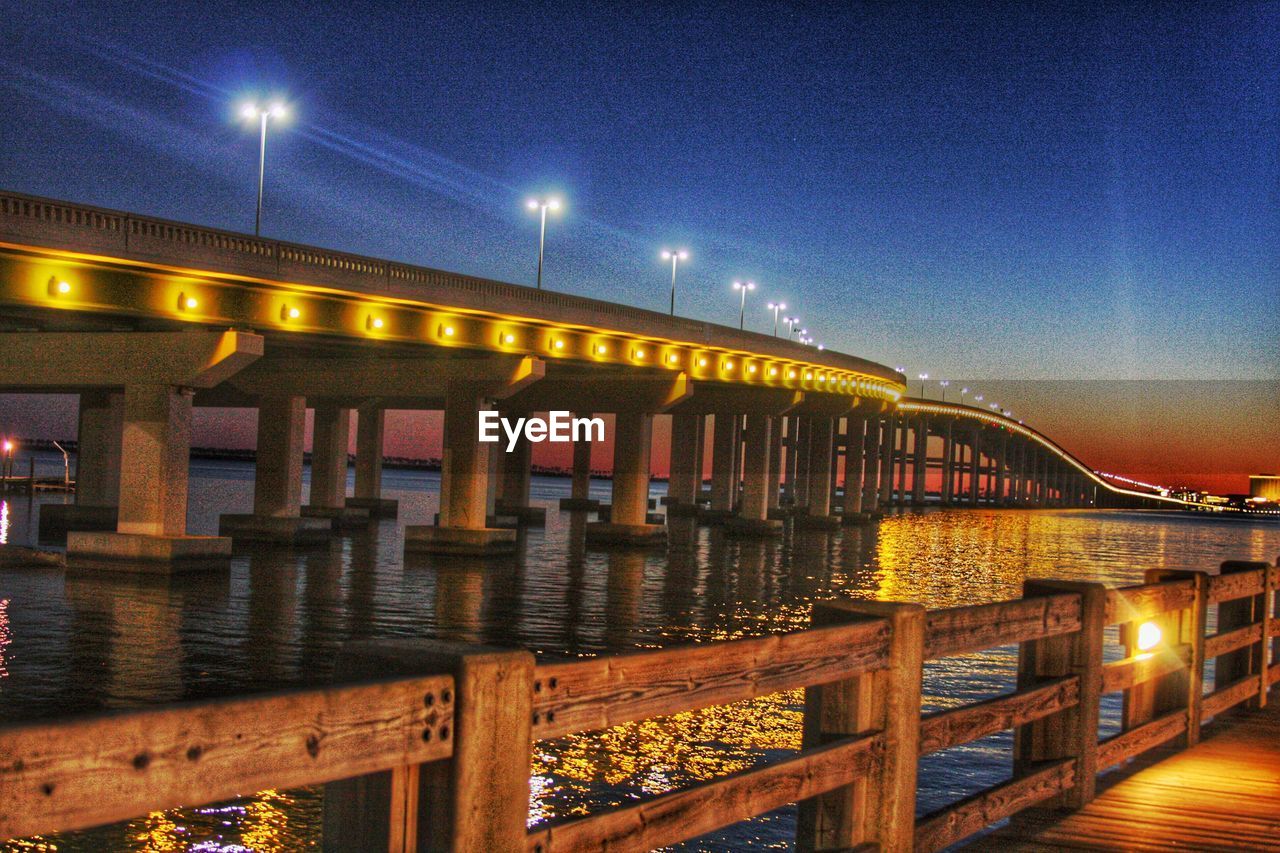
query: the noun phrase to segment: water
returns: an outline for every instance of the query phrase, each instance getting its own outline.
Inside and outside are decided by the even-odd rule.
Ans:
[[[30,567],[0,567],[0,721],[47,718],[74,713],[326,683],[344,641],[382,637],[433,637],[525,647],[552,658],[793,630],[805,626],[812,601],[839,596],[907,600],[943,607],[1017,597],[1027,576],[1098,580],[1117,585],[1140,582],[1147,567],[1207,569],[1226,559],[1273,559],[1280,551],[1280,525],[1232,523],[1165,514],[1085,511],[960,510],[901,513],[871,526],[760,542],[726,540],[714,528],[672,527],[672,552],[596,551],[582,545],[583,516],[557,512],[557,499],[568,494],[568,480],[534,478],[533,503],[549,507],[547,528],[522,532],[518,557],[484,564],[402,555],[402,525],[427,523],[437,507],[437,473],[388,470],[383,491],[400,502],[401,516],[334,539],[330,547],[310,550],[260,549],[236,555],[228,572],[153,581]],[[799,747],[801,695],[798,691],[536,745],[530,821],[599,809],[778,759]],[[265,791],[221,806],[154,813],[107,829],[2,845],[4,850],[128,851],[213,850],[293,851],[318,846],[320,790]],[[922,760],[920,807],[925,812],[1009,776],[1011,736],[1002,734]],[[933,710],[1012,690],[1015,665],[1012,648],[928,665],[925,703]],[[248,512],[253,497],[251,465],[195,460],[191,471],[191,532],[213,533],[219,512]],[[787,808],[683,846],[694,851],[789,848],[795,809]],[[0,539],[19,544],[30,542],[36,516],[26,497],[10,496],[0,508]],[[60,473],[62,459],[50,457],[39,468]],[[608,482],[595,482],[592,496],[608,499]],[[1109,701],[1103,717],[1113,728],[1118,707]]]

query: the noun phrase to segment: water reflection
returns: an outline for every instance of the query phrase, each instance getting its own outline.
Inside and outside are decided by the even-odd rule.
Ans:
[[[393,471],[389,496],[401,501],[401,517],[345,533],[320,549],[253,549],[235,555],[229,572],[156,579],[0,566],[0,719],[11,720],[328,682],[343,642],[378,637],[428,637],[529,648],[552,658],[769,633],[804,627],[813,601],[835,597],[917,600],[936,608],[1018,596],[1026,576],[1137,582],[1147,567],[1207,568],[1224,559],[1269,559],[1280,551],[1280,528],[1137,513],[1074,511],[963,510],[892,514],[876,524],[760,541],[726,539],[720,530],[673,518],[668,551],[601,550],[584,545],[586,515],[555,510],[568,482],[535,479],[535,502],[548,508],[547,528],[524,531],[515,558],[484,562],[402,555],[402,525],[426,523],[435,509],[434,476]],[[530,821],[578,813],[688,784],[774,759],[798,746],[801,697],[798,691],[536,744]],[[152,814],[118,826],[31,842],[62,850],[298,850],[315,844],[321,823],[317,791],[267,791],[230,804]],[[922,761],[922,809],[999,780],[1009,769],[1009,736],[999,735]],[[947,707],[1010,688],[1016,664],[1010,649],[929,665],[925,684],[928,707]],[[193,531],[210,532],[219,514],[252,497],[249,467],[204,462],[192,483]],[[793,810],[784,809],[687,846],[709,850],[786,844],[792,834]],[[5,504],[15,519],[34,515],[24,497]],[[26,521],[9,528],[10,539],[21,543],[32,525]],[[607,484],[594,483],[593,496],[607,499]]]

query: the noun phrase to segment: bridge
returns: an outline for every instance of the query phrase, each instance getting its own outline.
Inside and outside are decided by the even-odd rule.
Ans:
[[[648,510],[653,418],[671,417],[669,514],[694,515],[737,536],[779,536],[785,517],[798,527],[827,528],[863,522],[893,505],[1045,506],[1182,505],[1182,501],[1114,485],[1037,430],[992,411],[907,397],[903,375],[866,359],[741,330],[592,299],[93,207],[0,192],[0,392],[79,394],[79,463],[75,505],[42,507],[41,529],[67,532],[68,556],[155,568],[230,554],[231,540],[322,541],[336,529],[398,510],[380,494],[384,415],[390,409],[440,410],[444,418],[442,489],[437,524],[406,527],[405,550],[486,555],[514,550],[517,535],[501,519],[536,524],[540,510],[529,505],[531,443],[525,439],[505,455],[478,441],[478,413],[492,408],[511,415],[557,410],[614,416],[613,498],[606,517],[587,526],[589,541],[641,546],[664,540],[666,530]],[[192,406],[254,408],[258,413],[254,511],[222,516],[219,536],[191,536],[185,526]],[[565,508],[595,508],[588,496],[590,445],[575,446],[573,490]],[[307,407],[315,410],[310,503],[302,506],[303,428]],[[351,409],[358,410],[355,495],[345,495]],[[703,450],[711,433],[711,492],[703,494]]]

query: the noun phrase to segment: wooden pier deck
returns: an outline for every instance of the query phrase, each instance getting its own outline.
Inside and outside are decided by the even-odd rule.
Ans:
[[[1075,813],[1063,814],[1028,812],[1015,819],[1011,825],[963,848],[968,851],[1020,851],[1042,853],[1049,851],[1280,850],[1280,694],[1272,690],[1271,703],[1265,709],[1233,711],[1204,729],[1203,741],[1189,750],[1159,749],[1130,768],[1110,774],[1115,781],[1102,778],[1098,797]]]

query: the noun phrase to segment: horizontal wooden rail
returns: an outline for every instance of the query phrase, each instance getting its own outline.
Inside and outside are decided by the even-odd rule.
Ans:
[[[1143,620],[1171,611],[1183,609],[1191,606],[1195,598],[1195,583],[1190,580],[1175,580],[1109,590],[1105,615],[1106,624]]]
[[[1212,659],[1261,641],[1262,637],[1262,623],[1256,623],[1233,630],[1213,635],[1205,638],[1205,659]]]
[[[883,743],[878,735],[842,739],[801,753],[794,757],[623,807],[558,824],[533,829],[528,836],[528,849],[534,853],[591,850],[649,850],[697,836],[800,800],[807,799],[847,785],[868,775],[878,762]]]
[[[533,733],[535,738],[552,738],[579,731],[602,729],[626,722],[739,701],[799,687],[832,682],[887,666],[889,627],[883,618],[764,637],[678,646],[660,650],[538,665],[534,676]]]
[[[915,848],[918,853],[932,853],[968,837],[990,825],[1028,807],[1060,794],[1075,783],[1075,762],[1071,758],[1052,762],[1037,770],[959,801],[924,817],[917,823]]]
[[[1224,687],[1218,689],[1204,697],[1202,704],[1202,722],[1226,711],[1252,698],[1256,698],[1259,691],[1259,677],[1255,675],[1250,675],[1239,679]]]
[[[148,811],[215,802],[266,788],[311,785],[448,757],[452,752],[453,677],[434,676],[169,705],[165,707],[0,728],[0,839],[80,829],[131,818]]]
[[[1098,750],[1098,769],[1103,770],[1114,766],[1169,741],[1187,731],[1188,720],[1186,709],[1179,709],[1151,720],[1141,725],[1101,741]]]
[[[1080,595],[1062,594],[931,611],[926,616],[924,657],[928,660],[974,652],[1033,639],[1055,636],[1076,631],[1080,629]]]
[[[1188,643],[1174,647],[1162,648],[1154,652],[1144,653],[1104,664],[1102,668],[1102,692],[1107,693],[1121,690],[1125,690],[1187,667],[1190,661],[1192,649]]]
[[[1209,603],[1219,603],[1261,594],[1263,590],[1264,574],[1262,570],[1255,570],[1225,574],[1213,575],[1208,578],[1207,599]]]
[[[1075,675],[1051,680],[1043,684],[983,701],[927,715],[921,720],[919,753],[923,755],[971,742],[985,736],[1051,715],[1074,705],[1079,699],[1079,679]]]

